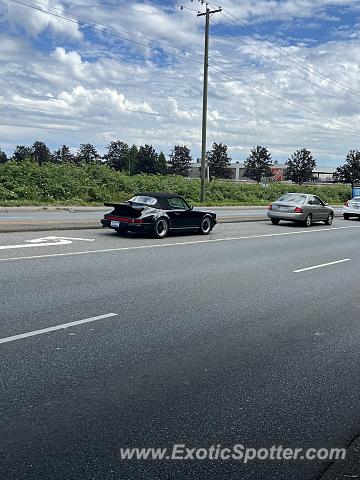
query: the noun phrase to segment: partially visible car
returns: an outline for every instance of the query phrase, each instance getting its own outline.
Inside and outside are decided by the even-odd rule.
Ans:
[[[105,215],[101,222],[104,227],[108,227],[113,229],[119,233],[124,233],[128,231],[135,232],[139,232],[152,234],[156,238],[164,238],[170,232],[193,231],[204,235],[208,235],[217,223],[216,218],[216,213],[210,211],[200,210],[195,210],[186,201],[183,197],[175,193],[159,192],[143,192],[137,194],[128,201],[123,203],[105,203],[105,206],[110,206],[114,209]]]
[[[346,220],[350,219],[350,217],[356,217],[360,218],[360,197],[358,196],[357,196],[346,202],[345,203],[343,207],[343,218]]]
[[[332,224],[334,216],[334,209],[321,200],[318,196],[301,193],[286,193],[270,204],[267,211],[267,215],[275,226],[282,220],[302,223],[309,228],[313,222],[323,221],[328,225]]]

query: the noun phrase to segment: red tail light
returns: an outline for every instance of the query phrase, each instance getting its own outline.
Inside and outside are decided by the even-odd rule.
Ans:
[[[272,204],[270,203],[268,207],[268,210],[272,210]]]
[[[296,207],[294,211],[294,213],[303,213],[303,211],[301,207]]]
[[[344,204],[345,207],[349,207],[349,201],[346,201]]]
[[[139,219],[134,219],[134,223],[143,223],[143,219],[137,218]]]

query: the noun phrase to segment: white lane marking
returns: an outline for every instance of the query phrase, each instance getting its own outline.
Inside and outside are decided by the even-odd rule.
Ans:
[[[26,338],[35,336],[59,330],[66,329],[70,327],[92,322],[112,317],[119,315],[115,313],[109,313],[102,315],[88,318],[59,325],[38,330],[25,333],[3,338],[0,338],[0,344],[8,343],[14,341],[20,340]]]
[[[343,259],[341,260],[335,261],[309,267],[308,267],[301,269],[296,270],[292,273],[298,273],[302,272],[316,269],[324,267],[342,263],[347,262],[352,260],[350,259]]]
[[[270,234],[264,234],[245,236],[222,238],[216,239],[200,240],[184,242],[166,243],[145,245],[102,249],[71,252],[52,254],[37,255],[20,257],[0,258],[0,262],[16,261],[21,260],[28,260],[54,257],[75,256],[101,253],[127,251],[131,250],[150,249],[164,247],[180,246],[207,243],[213,243],[231,241],[250,239],[265,238],[294,235],[315,233],[319,232],[332,231],[354,228],[360,228],[360,226],[350,225],[352,226],[338,227],[334,227],[318,229],[310,229],[298,231],[286,232]]]
[[[70,244],[74,241],[86,241],[91,242],[95,239],[74,238],[70,237],[62,237],[48,236],[50,237],[39,238],[31,240],[27,240],[25,244],[10,245],[0,246],[0,250],[18,249],[27,248],[42,247],[63,245]]]

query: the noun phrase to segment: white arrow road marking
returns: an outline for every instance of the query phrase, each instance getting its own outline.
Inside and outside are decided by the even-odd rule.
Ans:
[[[0,344],[8,343],[14,341],[47,333],[59,330],[66,329],[70,327],[92,322],[113,317],[119,315],[115,313],[109,313],[102,315],[88,318],[59,325],[38,330],[25,333],[3,338],[0,338]]]
[[[24,244],[10,245],[0,246],[0,250],[27,248],[55,246],[71,244],[73,240],[74,241],[86,241],[91,242],[95,239],[74,238],[66,237],[62,237],[48,236],[50,237],[39,238],[31,240],[27,240],[28,243]]]
[[[41,242],[40,243],[51,240],[55,240],[80,241],[94,242],[94,239],[83,238],[67,237],[53,236],[49,236],[47,237],[39,238],[31,240],[26,241],[28,242],[35,243]]]

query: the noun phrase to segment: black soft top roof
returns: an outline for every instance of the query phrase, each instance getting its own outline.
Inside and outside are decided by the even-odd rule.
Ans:
[[[164,192],[139,192],[134,195],[136,196],[146,196],[153,197],[157,199],[172,198],[176,197],[180,197],[182,196],[176,193]]]

